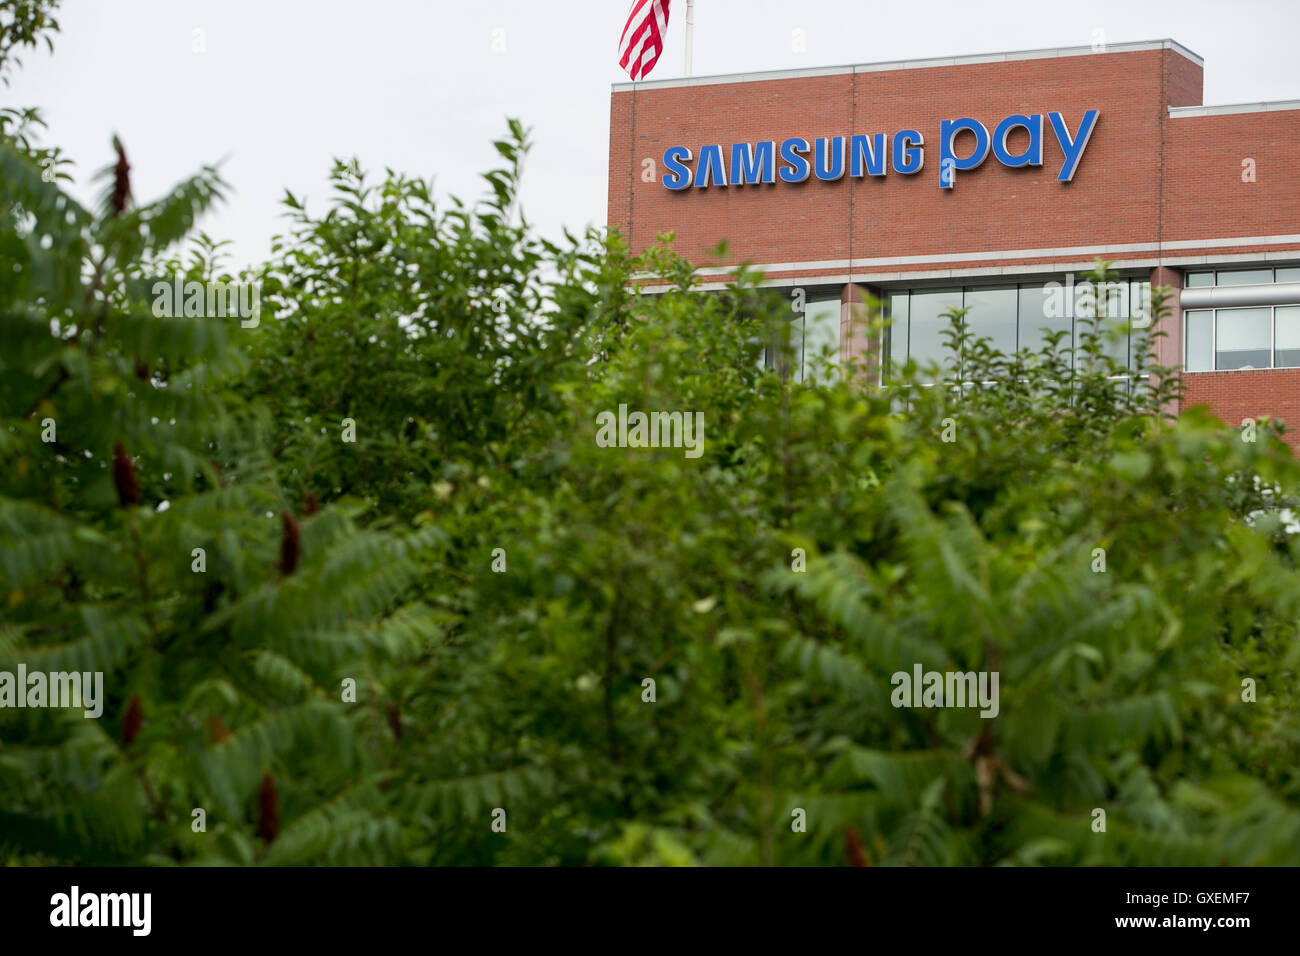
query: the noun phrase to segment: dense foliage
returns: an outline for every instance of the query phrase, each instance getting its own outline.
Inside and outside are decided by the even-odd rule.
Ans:
[[[915,369],[896,370],[886,391],[849,374],[816,388],[761,369],[762,349],[788,346],[791,301],[746,277],[718,295],[692,292],[691,268],[664,248],[631,258],[613,235],[536,239],[516,204],[526,133],[513,122],[481,203],[437,202],[431,184],[391,172],[371,183],[355,162],[338,162],[326,211],[286,195],[290,229],[256,273],[223,275],[219,246],[192,230],[227,187],[208,169],[151,203],[134,204],[121,144],[98,210],[83,209],[48,172],[51,154],[6,128],[0,163],[0,669],[103,671],[106,702],[99,720],[62,708],[0,708],[0,858],[9,863],[766,864],[1300,864],[1297,690],[1300,538],[1286,527],[1300,469],[1272,428],[1250,440],[1195,410],[1174,421],[1161,414],[1178,381],[1161,368],[1134,386],[1107,356],[1104,320],[1073,350],[1059,340],[1038,355],[1000,356],[953,318],[952,350],[971,386],[923,388]],[[1001,712],[893,707],[891,675],[925,671],[998,671]],[[703,452],[598,445],[597,416],[620,408],[702,413]],[[156,315],[156,278],[260,284],[261,318]],[[672,288],[660,295],[637,292],[640,274]]]

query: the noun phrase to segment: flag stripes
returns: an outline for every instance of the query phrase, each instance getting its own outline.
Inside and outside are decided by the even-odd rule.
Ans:
[[[648,76],[662,53],[667,29],[669,13],[669,0],[633,0],[632,8],[619,43],[620,65],[634,81]]]

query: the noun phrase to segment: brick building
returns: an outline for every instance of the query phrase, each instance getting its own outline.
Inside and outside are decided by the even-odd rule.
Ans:
[[[884,380],[892,363],[940,358],[941,313],[954,305],[966,307],[973,330],[1004,348],[1037,347],[1046,328],[1074,335],[1090,304],[1080,280],[1098,258],[1111,260],[1122,282],[1106,294],[1109,315],[1130,316],[1141,330],[1151,284],[1172,287],[1171,310],[1158,323],[1157,362],[1184,367],[1185,405],[1207,404],[1228,423],[1269,415],[1300,425],[1300,101],[1203,107],[1201,59],[1174,41],[1162,41],[937,59],[614,84],[611,102],[608,217],[637,251],[671,230],[677,250],[697,266],[705,288],[722,286],[742,261],[764,270],[767,285],[805,290],[802,339],[867,361]],[[849,322],[863,291],[886,302],[894,323],[883,340],[867,341]],[[727,239],[728,259],[715,262],[709,253]]]

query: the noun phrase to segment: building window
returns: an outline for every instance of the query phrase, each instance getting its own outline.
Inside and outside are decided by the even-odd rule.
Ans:
[[[1275,269],[1271,268],[1253,268],[1249,269],[1191,272],[1186,275],[1183,287],[1194,288],[1216,286],[1262,285],[1275,283],[1300,282],[1300,267],[1280,267]]]
[[[951,326],[945,313],[951,309],[962,307],[962,290],[948,290],[918,292],[910,294],[909,309],[908,352],[907,357],[924,368],[935,362],[939,365],[945,378],[955,372],[953,353],[946,347],[944,332]]]
[[[1275,347],[1274,366],[1281,368],[1300,367],[1300,306],[1279,306],[1274,308],[1275,332]]]
[[[1130,344],[1132,319],[1147,316],[1150,306],[1149,282],[1136,279],[1114,279],[1099,290],[1086,280],[1066,282],[1064,277],[1054,281],[998,287],[981,286],[958,289],[898,291],[889,294],[889,316],[891,320],[885,352],[891,368],[899,368],[911,360],[923,367],[936,362],[943,378],[961,378],[963,370],[956,365],[945,335],[951,324],[944,312],[963,308],[971,335],[990,340],[993,348],[1006,355],[1026,350],[1037,357],[1054,335],[1067,364],[1073,367],[1073,356],[1087,327],[1098,314],[1106,334],[1102,349],[1127,369],[1136,369],[1142,357],[1141,338]]]
[[[1094,328],[1100,333],[1099,342],[1102,354],[1107,355],[1121,366],[1132,367],[1130,352],[1130,301],[1135,299],[1140,303],[1141,290],[1135,296],[1130,296],[1130,285],[1141,285],[1127,281],[1108,282],[1099,290],[1090,283],[1082,283],[1076,296],[1074,348],[1079,348],[1085,334]],[[1082,328],[1077,319],[1085,320]]]
[[[1216,284],[1220,286],[1255,285],[1273,283],[1273,269],[1253,269],[1249,270],[1219,271],[1216,277]]]
[[[1204,308],[1187,310],[1184,319],[1184,371],[1192,372],[1300,367],[1300,307],[1287,289],[1269,295],[1288,304],[1258,306],[1250,304],[1253,293],[1239,299],[1239,307]],[[1252,286],[1300,282],[1300,266],[1281,266],[1193,272],[1186,275],[1185,288]]]
[[[886,353],[889,359],[887,367],[900,367],[906,363],[908,354],[909,310],[910,297],[906,292],[889,294],[888,317],[892,320],[889,331],[887,332],[888,346]]]
[[[1213,341],[1213,329],[1214,315],[1212,310],[1189,311],[1185,315],[1186,323],[1184,367],[1187,372],[1212,371],[1214,366]]]
[[[1271,366],[1271,308],[1259,308],[1215,309],[1215,368],[1221,370],[1267,368]]]
[[[838,378],[840,363],[841,302],[838,294],[833,297],[825,296],[814,298],[807,301],[802,312],[793,314],[790,327],[790,359],[787,367],[783,367],[779,359],[780,348],[772,345],[762,351],[759,364],[765,369],[782,371],[798,382],[828,383]]]
[[[1192,310],[1185,313],[1185,343],[1184,370],[1190,372],[1300,367],[1300,304],[1286,306]]]
[[[1068,310],[1059,307],[1051,301],[1051,289],[1043,285],[1020,285],[1018,296],[1018,338],[1019,348],[1024,348],[1037,355],[1050,344],[1052,333],[1062,333],[1061,347],[1067,349],[1071,346],[1074,321]],[[1072,367],[1072,354],[1066,357]]]
[[[802,344],[799,366],[795,373],[795,381],[824,382],[834,381],[838,377],[841,342],[841,299],[837,296],[833,299],[824,299],[807,302],[803,316]]]
[[[963,305],[967,309],[966,320],[973,336],[990,339],[993,348],[1007,355],[1013,354],[1018,350],[1017,315],[1017,288],[1013,287],[969,289],[963,295]]]

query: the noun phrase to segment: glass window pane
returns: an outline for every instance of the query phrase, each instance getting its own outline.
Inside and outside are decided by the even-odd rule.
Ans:
[[[1139,320],[1144,320],[1147,326],[1155,320],[1152,314],[1151,291],[1151,283],[1146,280],[1134,280],[1130,283],[1131,291],[1128,314],[1133,318]]]
[[[1300,267],[1287,267],[1276,269],[1276,281],[1280,283],[1283,282],[1300,282]]]
[[[764,367],[799,382],[802,378],[803,366],[803,349],[804,315],[791,307],[788,324],[781,328],[773,328],[771,335],[771,339],[764,351]],[[805,304],[805,308],[811,307]]]
[[[1043,284],[1024,285],[1019,288],[1019,328],[1018,339],[1020,348],[1027,348],[1036,355],[1048,344],[1048,333],[1061,331],[1065,333],[1058,346],[1062,352],[1071,348],[1072,321],[1065,307],[1065,295],[1063,283],[1056,281]],[[1065,354],[1066,364],[1070,364],[1070,356]]]
[[[1273,282],[1273,274],[1272,269],[1256,269],[1252,270],[1232,271],[1219,271],[1216,283],[1221,286],[1228,285],[1240,285],[1269,284]]]
[[[1270,347],[1272,310],[1268,308],[1217,309],[1216,322],[1216,355],[1215,368],[1220,370],[1229,369],[1268,368],[1271,362]]]
[[[1114,287],[1108,283],[1105,288],[1098,288],[1097,284],[1088,279],[1080,279],[1074,285],[1075,319],[1074,333],[1076,348],[1083,349],[1089,338],[1095,333],[1101,354],[1109,356],[1126,367],[1128,361],[1127,316],[1115,317],[1113,309],[1128,297],[1116,293]]]
[[[1102,284],[1093,291],[1096,314],[1114,318],[1128,318],[1130,314],[1129,287],[1130,283],[1126,280],[1114,280]]]
[[[838,375],[841,325],[841,300],[837,298],[807,303],[804,316],[803,355],[803,374],[800,380],[819,382],[833,382]]]
[[[1148,353],[1150,344],[1149,339],[1150,328],[1131,326],[1129,336],[1128,368],[1132,371],[1138,371],[1146,368],[1149,357]],[[1136,323],[1137,319],[1129,321]]]
[[[943,333],[951,327],[951,319],[944,314],[951,309],[959,309],[962,305],[962,295],[960,290],[913,292],[910,302],[910,331],[909,358],[922,366],[933,362],[939,364],[946,374],[951,374],[955,366],[953,353],[947,347],[947,339]]]
[[[1006,355],[1014,354],[1017,348],[1016,322],[1017,294],[1015,287],[967,289],[964,296],[964,305],[967,310],[966,319],[970,325],[972,334],[979,337],[991,339],[992,347]]]
[[[1095,285],[1089,280],[1084,278],[1075,280],[1073,287],[1074,316],[1078,319],[1093,318],[1096,314],[1097,295]]]
[[[1190,288],[1214,286],[1214,274],[1211,272],[1199,272],[1197,273],[1189,273],[1185,278],[1185,286]]]
[[[902,292],[889,295],[889,314],[893,321],[888,332],[890,341],[889,352],[891,369],[901,368],[907,361],[908,335],[908,293]]]
[[[1213,370],[1212,328],[1213,314],[1209,309],[1199,311],[1190,311],[1185,314],[1185,370],[1190,372],[1207,371]]]
[[[1300,306],[1281,306],[1275,308],[1276,337],[1275,342],[1275,367],[1300,367]]]
[[[1116,361],[1121,366],[1126,368],[1129,364],[1129,329],[1131,320],[1126,317],[1111,318],[1107,317],[1099,317],[1094,320],[1083,320],[1087,322],[1095,321],[1101,334],[1102,352]]]
[[[1129,368],[1135,370],[1145,367],[1150,349],[1150,335],[1155,320],[1151,298],[1151,283],[1146,280],[1132,280],[1130,286],[1130,305],[1129,314],[1133,320],[1130,335],[1130,351]]]

